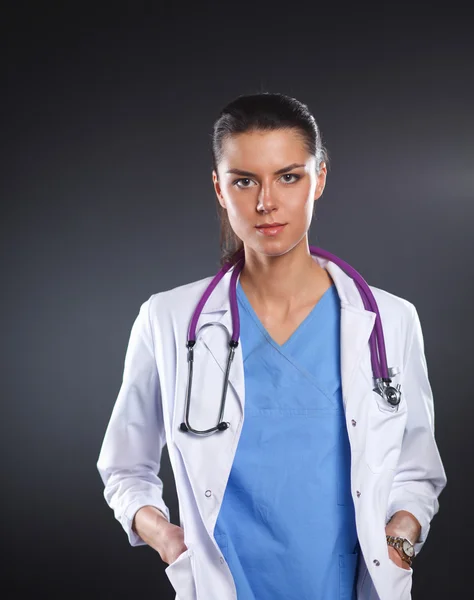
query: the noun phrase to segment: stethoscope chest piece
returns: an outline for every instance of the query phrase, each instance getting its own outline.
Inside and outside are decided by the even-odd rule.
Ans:
[[[372,390],[377,393],[387,402],[392,406],[397,408],[400,403],[401,399],[401,384],[396,384],[395,387],[391,385],[391,379],[381,378],[375,379],[376,387]]]

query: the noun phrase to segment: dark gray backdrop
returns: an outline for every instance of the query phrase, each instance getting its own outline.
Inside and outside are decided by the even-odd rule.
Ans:
[[[239,94],[279,90],[307,103],[317,119],[332,160],[324,196],[319,200],[310,240],[349,261],[370,283],[414,302],[422,321],[430,379],[435,398],[436,437],[449,479],[427,542],[415,564],[413,598],[466,598],[471,561],[473,436],[472,368],[473,220],[474,43],[469,19],[450,4],[437,10],[395,6],[390,8],[336,7],[331,14],[316,3],[261,7],[219,4],[212,8],[154,5],[154,10],[104,2],[101,9],[71,2],[63,9],[17,2],[3,13],[2,178],[2,301],[3,377],[1,446],[4,470],[2,490],[3,589],[9,599],[59,596],[65,598],[175,598],[159,555],[148,547],[133,548],[102,497],[103,487],[96,468],[100,445],[121,382],[123,362],[130,329],[141,303],[153,293],[213,274],[218,268],[218,227],[211,176],[210,131],[220,108]],[[174,482],[165,447],[161,473],[173,523],[179,522]]]

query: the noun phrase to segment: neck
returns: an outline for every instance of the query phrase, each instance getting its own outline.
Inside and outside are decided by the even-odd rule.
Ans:
[[[240,274],[240,283],[247,296],[260,306],[269,309],[276,308],[286,312],[297,306],[314,302],[331,286],[332,280],[328,273],[310,254],[307,236],[301,242],[290,251],[280,256],[266,256],[245,248],[245,264]]]

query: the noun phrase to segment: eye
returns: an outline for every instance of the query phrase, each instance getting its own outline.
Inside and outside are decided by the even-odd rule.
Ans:
[[[233,181],[233,185],[240,188],[247,188],[251,186],[246,185],[242,186],[237,184],[242,181],[246,181],[248,182],[252,181],[251,179],[247,178],[240,178]]]
[[[300,179],[301,177],[300,175],[289,173],[282,175],[282,177],[295,177],[296,179],[297,180],[289,181],[287,179],[286,183],[294,183]]]

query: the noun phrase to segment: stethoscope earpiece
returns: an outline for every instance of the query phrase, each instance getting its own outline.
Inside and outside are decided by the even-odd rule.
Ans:
[[[222,431],[226,430],[229,426],[229,423],[224,421],[225,422],[220,422],[215,429]],[[186,424],[187,423],[182,422],[179,427],[180,430],[184,432],[188,432],[190,430]]]

